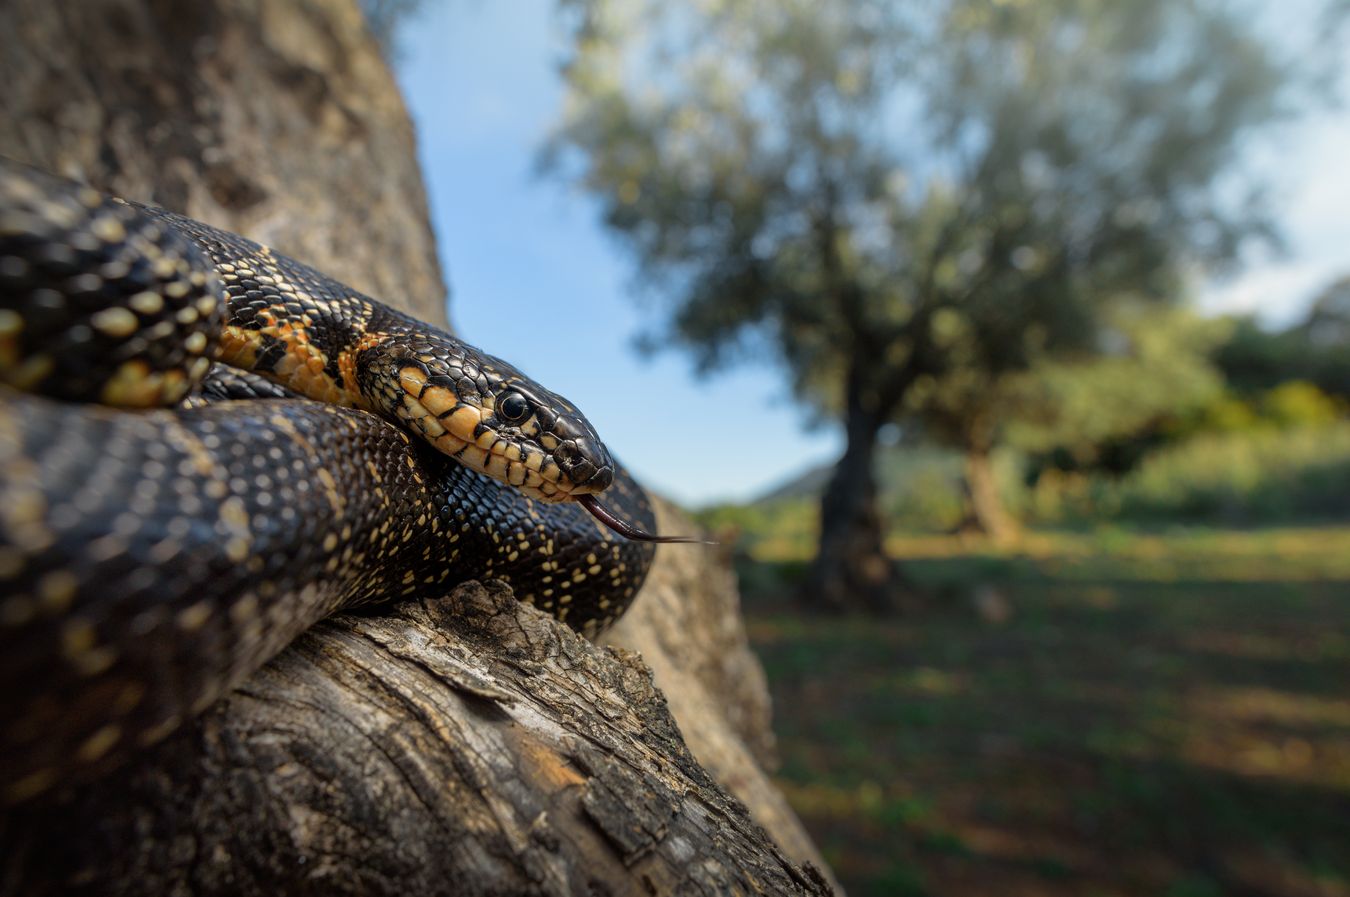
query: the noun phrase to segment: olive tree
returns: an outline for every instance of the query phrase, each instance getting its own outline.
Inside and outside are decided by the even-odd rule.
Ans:
[[[799,399],[840,424],[847,444],[822,499],[820,544],[809,585],[813,599],[830,606],[888,607],[900,579],[884,548],[874,468],[879,432],[914,409],[914,386],[956,376],[991,383],[1050,360],[1096,351],[1108,311],[1119,303],[1165,303],[1179,298],[1187,273],[1230,260],[1245,240],[1268,231],[1259,193],[1237,166],[1247,136],[1286,111],[1290,66],[1263,40],[1243,7],[1217,0],[892,0],[702,0],[696,3],[595,0],[566,5],[575,28],[573,49],[564,66],[568,103],[546,149],[546,163],[600,200],[605,222],[632,252],[639,276],[665,309],[654,338],[690,350],[704,371],[759,353],[782,364]]]

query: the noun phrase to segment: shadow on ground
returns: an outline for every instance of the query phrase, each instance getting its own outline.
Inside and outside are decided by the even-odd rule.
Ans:
[[[1270,557],[1260,566],[1231,544],[1219,539],[1209,552],[1182,543],[1176,555],[1131,564],[1129,549],[996,554],[958,545],[911,554],[906,567],[930,595],[922,610],[902,620],[810,616],[786,600],[801,565],[747,562],[743,571],[752,637],[771,677],[783,763],[779,780],[852,894],[964,895],[1344,895],[1350,893],[1350,600],[1350,529],[1342,539],[1320,537],[1335,556]],[[1228,553],[1247,560],[1225,565]]]

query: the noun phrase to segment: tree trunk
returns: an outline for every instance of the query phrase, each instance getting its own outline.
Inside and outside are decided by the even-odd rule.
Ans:
[[[0,818],[0,893],[36,897],[48,894],[340,895],[617,894],[829,894],[831,888],[814,868],[791,863],[737,801],[715,784],[687,749],[650,671],[633,652],[598,648],[544,614],[515,601],[505,585],[468,583],[441,599],[405,603],[380,616],[341,616],[314,628],[236,691],[129,769]]]
[[[158,205],[257,240],[431,323],[446,324],[445,293],[409,119],[395,81],[354,0],[91,0],[75,3],[45,0],[5,0],[0,5],[0,101],[0,154],[91,185],[105,192]]]
[[[875,460],[879,432],[886,420],[866,406],[859,373],[851,373],[846,391],[846,450],[832,473],[821,500],[819,549],[806,583],[803,599],[808,606],[837,611],[859,610],[882,613],[895,611],[907,591],[897,564],[887,555],[884,544],[884,527],[878,504]]]
[[[965,517],[957,527],[957,533],[985,536],[1000,544],[1014,542],[1018,535],[1018,524],[1007,511],[999,494],[999,485],[994,474],[994,426],[988,422],[988,415],[977,415],[965,425],[964,441],[965,445]]]
[[[441,601],[403,606],[387,616],[344,616],[322,623],[178,736],[107,780],[0,815],[0,893],[631,893],[666,892],[825,893],[822,878],[784,859],[820,864],[818,852],[764,771],[774,752],[763,673],[748,648],[731,574],[708,551],[665,547],[634,608],[609,637],[614,645],[640,647],[657,677],[632,655],[580,644],[567,628],[507,601],[500,588],[458,590]],[[0,5],[0,153],[128,197],[151,201],[264,241],[428,321],[445,322],[444,296],[408,116],[354,0],[92,0],[78,4],[10,0]],[[768,838],[706,773],[700,762],[745,805]],[[661,509],[663,530],[687,531],[692,525]]]
[[[967,502],[967,515],[960,528],[961,532],[986,536],[997,543],[1004,544],[1015,541],[1020,531],[1017,523],[1004,507],[993,470],[991,449],[984,447],[973,447],[967,449],[965,456],[964,482]]]

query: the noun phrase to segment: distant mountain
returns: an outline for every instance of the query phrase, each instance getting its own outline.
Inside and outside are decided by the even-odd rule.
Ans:
[[[755,498],[751,499],[747,504],[757,505],[792,499],[813,498],[819,496],[827,484],[833,466],[828,464],[806,469]]]
[[[883,496],[896,501],[916,488],[942,493],[959,492],[961,481],[961,455],[950,449],[928,445],[903,445],[879,449],[877,457],[878,475]],[[828,484],[833,464],[809,467],[746,503],[753,506],[788,500],[817,498]]]

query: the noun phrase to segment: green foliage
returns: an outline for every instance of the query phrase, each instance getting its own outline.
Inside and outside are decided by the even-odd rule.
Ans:
[[[1165,440],[1125,473],[1042,471],[1034,487],[1015,497],[1030,518],[1041,523],[1106,521],[1159,522],[1170,520],[1218,523],[1270,524],[1296,519],[1345,518],[1350,514],[1350,427],[1345,405],[1308,382],[1291,381],[1245,398],[1225,390],[1184,417],[1171,420]]]
[[[1350,512],[1350,421],[1333,424],[1285,429],[1265,428],[1233,433],[1200,436],[1147,457],[1139,468],[1119,482],[1097,483],[1091,516],[1138,521],[1200,521],[1247,524],[1280,522],[1301,518],[1345,518]]]
[[[1225,392],[1204,408],[1199,410],[1192,423],[1192,428],[1201,432],[1239,432],[1257,428],[1260,424],[1260,411],[1253,403],[1230,392]]]
[[[1295,331],[1272,332],[1264,328],[1252,317],[1234,318],[1234,327],[1230,338],[1217,348],[1214,357],[1226,380],[1236,391],[1249,393],[1269,388],[1294,375],[1302,365],[1305,347]]]
[[[1232,386],[1240,392],[1251,393],[1269,389],[1287,380],[1298,379],[1313,383],[1324,392],[1350,403],[1350,278],[1344,278],[1329,286],[1314,302],[1304,320],[1283,330],[1270,331],[1250,317],[1236,319],[1231,337],[1213,353],[1216,363]]]
[[[1345,418],[1350,405],[1324,392],[1311,382],[1290,379],[1262,392],[1243,394],[1229,390],[1219,393],[1208,403],[1192,410],[1186,417],[1173,421],[1168,434],[1172,444],[1201,435],[1326,425]]]
[[[819,505],[815,496],[803,496],[743,505],[718,505],[695,512],[694,516],[698,523],[723,541],[734,544],[741,550],[759,557],[785,558],[800,554],[800,546],[814,544],[819,526]]]
[[[968,366],[939,377],[923,378],[910,393],[907,403],[925,424],[925,434],[967,452],[986,452],[999,443],[1081,467],[1098,465],[1107,457],[1118,468],[1164,433],[1177,431],[1184,421],[1221,402],[1223,384],[1208,356],[1229,330],[1228,322],[1203,319],[1188,310],[1130,305],[1112,309],[1104,318],[1109,324],[1101,351],[1060,358],[1042,358],[1025,370],[997,375]],[[956,480],[945,485],[942,508],[909,499],[888,502],[899,511],[894,521],[901,527],[915,528],[914,511],[926,516],[928,527],[940,521],[944,530],[969,521],[973,510],[977,524],[990,507],[967,501],[961,470],[955,470]],[[1027,503],[1025,494],[1014,486],[1018,475],[1004,464],[1000,506],[1014,510]],[[928,485],[916,479],[914,487]]]
[[[888,528],[897,532],[949,532],[961,522],[964,512],[962,457],[949,449],[932,446],[907,446],[885,451],[880,457],[878,470],[883,514]],[[819,525],[819,504],[817,491],[807,490],[793,496],[745,504],[716,505],[694,513],[698,523],[754,557],[779,559],[804,556],[817,536]],[[1023,457],[1015,451],[998,451],[993,460],[1002,498],[1008,506],[1020,512],[1029,502],[1029,495],[1021,480]]]
[[[1328,424],[1342,417],[1344,406],[1322,391],[1314,384],[1302,381],[1287,381],[1268,391],[1260,400],[1261,416],[1277,426],[1286,427]]]
[[[1171,883],[1165,892],[1164,897],[1222,897],[1225,893],[1223,888],[1207,877],[1194,875],[1188,875]]]
[[[962,522],[966,513],[963,459],[959,452],[932,446],[905,446],[884,453],[879,465],[883,508],[888,523],[895,531],[914,532],[950,532]],[[992,461],[1003,505],[1019,513],[1026,502],[1025,491],[1021,484],[1022,456],[1015,450],[996,451]]]
[[[1182,419],[1217,401],[1223,390],[1221,377],[1207,359],[1216,344],[1227,335],[1228,322],[1201,318],[1190,311],[1173,309],[1122,309],[1113,316],[1112,347],[1098,356],[1043,362],[1007,386],[1006,441],[1027,451],[1067,450],[1076,460],[1090,459],[1104,443],[1159,427],[1167,422]]]
[[[783,361],[802,397],[831,408],[870,415],[876,425],[894,413],[917,376],[969,371],[972,394],[990,377],[1026,368],[1049,354],[1096,349],[1104,310],[1121,301],[1175,299],[1183,267],[1225,260],[1266,222],[1255,199],[1235,178],[1214,189],[1244,137],[1281,114],[1287,74],[1238,6],[1216,2],[1073,0],[1037,3],[884,3],[871,0],[716,1],[696,5],[594,1],[584,5],[566,74],[569,106],[546,155],[549,164],[572,171],[603,206],[606,222],[633,251],[644,276],[668,302],[666,338],[691,350],[706,369],[758,347]]]
[[[1266,525],[1299,520],[1350,519],[1350,423],[1338,403],[1306,383],[1289,383],[1247,401],[1225,394],[1200,414],[1204,427],[1147,455],[1135,469],[1120,477],[1104,472],[1044,471],[1033,486],[1024,482],[1025,455],[1006,449],[994,455],[995,472],[1004,504],[1032,523],[1078,525],[1111,522],[1154,525],[1171,522]],[[903,446],[883,452],[879,464],[883,512],[892,533],[946,533],[956,527],[965,511],[960,453],[932,446]],[[701,511],[701,523],[736,540],[745,553],[762,560],[808,556],[819,525],[815,496],[808,491],[793,497],[741,506],[729,505]]]

